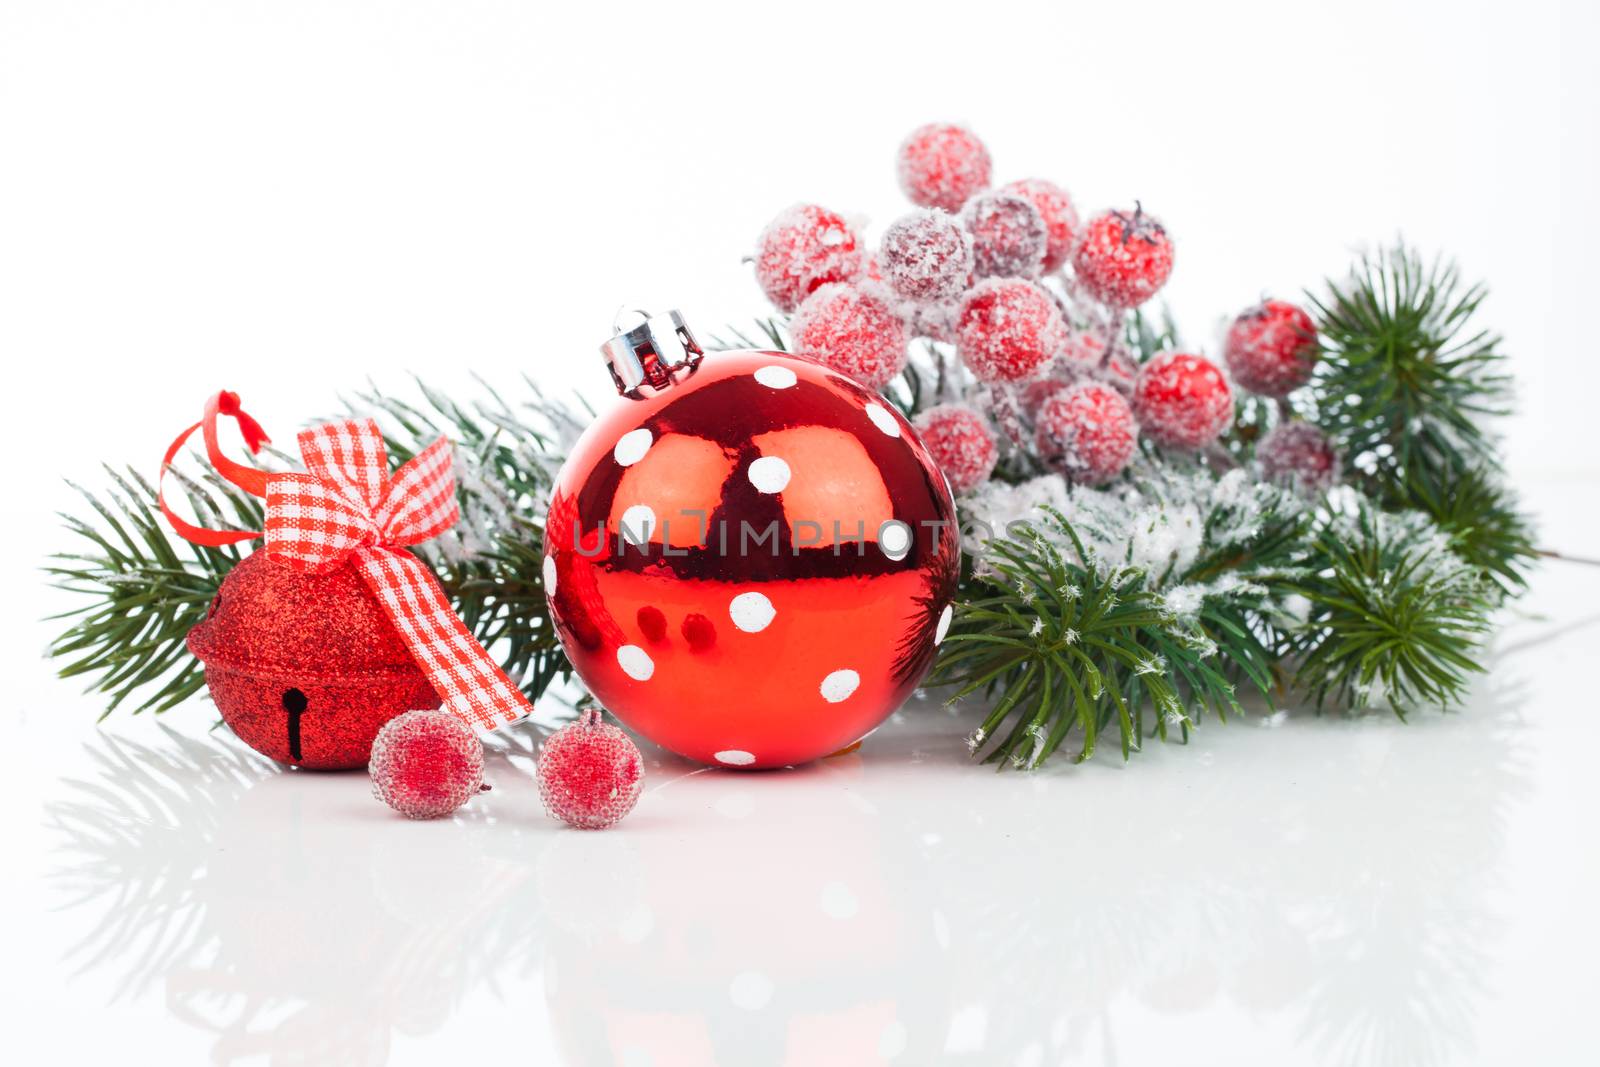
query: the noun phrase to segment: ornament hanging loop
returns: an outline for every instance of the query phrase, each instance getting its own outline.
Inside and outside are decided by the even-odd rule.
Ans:
[[[673,310],[664,315],[644,315],[644,321],[626,332],[619,333],[602,346],[601,350],[618,392],[626,396],[636,396],[639,389],[646,386],[654,390],[666,389],[682,373],[693,370],[705,354],[680,312]]]

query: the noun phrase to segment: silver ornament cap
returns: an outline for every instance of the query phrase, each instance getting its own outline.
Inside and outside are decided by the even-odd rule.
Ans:
[[[618,392],[624,395],[633,395],[642,387],[661,389],[670,386],[679,374],[697,366],[704,353],[679,311],[672,310],[663,315],[635,312],[644,320],[632,328],[618,333],[602,346],[601,350]]]

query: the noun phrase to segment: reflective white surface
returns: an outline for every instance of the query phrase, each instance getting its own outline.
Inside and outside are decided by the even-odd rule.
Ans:
[[[960,739],[972,722],[933,703],[910,706],[855,754],[786,773],[712,772],[651,752],[647,794],[618,830],[566,831],[542,816],[528,771],[537,732],[527,727],[494,747],[488,792],[451,822],[407,823],[370,798],[364,775],[288,773],[205,728],[205,708],[154,722],[118,717],[97,730],[84,710],[35,707],[3,727],[13,760],[3,788],[17,842],[7,865],[6,995],[22,1037],[66,1060],[406,1064],[493,1056],[562,1064],[1150,1064],[1592,1064],[1600,1048],[1588,1018],[1600,941],[1594,813],[1600,789],[1588,743],[1600,570],[1549,566],[1494,648],[1489,673],[1461,714],[1346,719],[1298,713],[1202,727],[1189,747],[1152,745],[1132,762],[1057,763],[1031,776],[969,766]],[[1551,498],[1581,518],[1572,483]]]

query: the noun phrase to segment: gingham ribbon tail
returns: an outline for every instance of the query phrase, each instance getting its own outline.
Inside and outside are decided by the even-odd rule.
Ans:
[[[384,442],[375,421],[363,418],[303,430],[297,439],[306,471],[268,474],[227,461],[216,444],[215,421],[218,414],[239,417],[252,451],[267,438],[238,408],[237,397],[223,392],[208,403],[204,420],[184,432],[167,452],[163,472],[193,429],[204,428],[208,452],[220,472],[248,491],[265,497],[265,552],[296,568],[319,573],[352,561],[390,617],[413,656],[439,694],[444,708],[470,723],[490,730],[530,714],[531,704],[456,615],[431,571],[405,547],[434,538],[459,519],[450,442],[442,437],[390,476]],[[252,531],[214,531],[192,526],[171,513],[163,499],[161,507],[180,534],[200,543],[227,544],[261,535]]]

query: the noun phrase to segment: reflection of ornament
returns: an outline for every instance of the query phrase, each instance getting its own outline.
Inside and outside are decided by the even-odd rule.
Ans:
[[[606,346],[616,384],[628,400],[600,418],[577,443],[555,484],[547,527],[546,570],[552,615],[572,663],[602,705],[655,742],[693,759],[735,767],[772,767],[816,759],[861,739],[905,699],[922,675],[947,624],[959,562],[954,509],[943,479],[909,424],[877,393],[814,363],[772,351],[703,355],[679,317],[653,319]]]
[[[461,719],[442,711],[414,710],[395,717],[380,729],[372,744],[369,768],[375,796],[410,819],[436,818],[451,814],[479,792],[483,781],[484,760],[483,745],[474,732]]]
[[[1166,352],[1155,356],[1139,369],[1132,402],[1143,436],[1167,448],[1200,449],[1216,440],[1234,417],[1232,394],[1220,370],[1206,358],[1188,353]]]
[[[536,777],[540,795],[549,814],[579,829],[605,829],[617,823],[634,807],[643,785],[643,762],[638,748],[622,730],[603,722],[599,710],[590,709],[582,713],[578,720],[559,729],[540,746]]]
[[[298,435],[305,471],[271,473],[232,461],[220,450],[217,422],[222,415],[236,418],[252,452],[268,440],[259,425],[240,409],[237,396],[224,392],[210,398],[202,420],[179,435],[163,457],[163,475],[194,430],[202,429],[208,457],[220,475],[245,492],[265,499],[263,531],[206,529],[179,518],[161,498],[161,511],[178,534],[198,544],[219,547],[265,537],[265,548],[233,568],[205,620],[190,632],[188,646],[206,665],[208,683],[222,716],[244,741],[273,758],[310,768],[333,769],[365,765],[373,737],[385,721],[407,709],[439,706],[477,726],[494,727],[527,713],[532,708],[454,613],[431,570],[403,547],[430,539],[455,524],[457,511],[450,444],[441,438],[390,475],[383,438],[372,419],[313,427]]]
[[[1265,396],[1282,397],[1303,385],[1310,379],[1320,353],[1315,326],[1309,314],[1294,304],[1278,300],[1267,300],[1241,314],[1232,324],[1226,337],[1224,355],[1229,370],[1237,384],[1246,391]]]
[[[1107,211],[1092,218],[1084,227],[1081,241],[1073,255],[1076,278],[1093,298],[1113,308],[1131,308],[1143,303],[1164,285],[1173,268],[1173,245],[1163,226],[1136,204],[1135,212]]]

